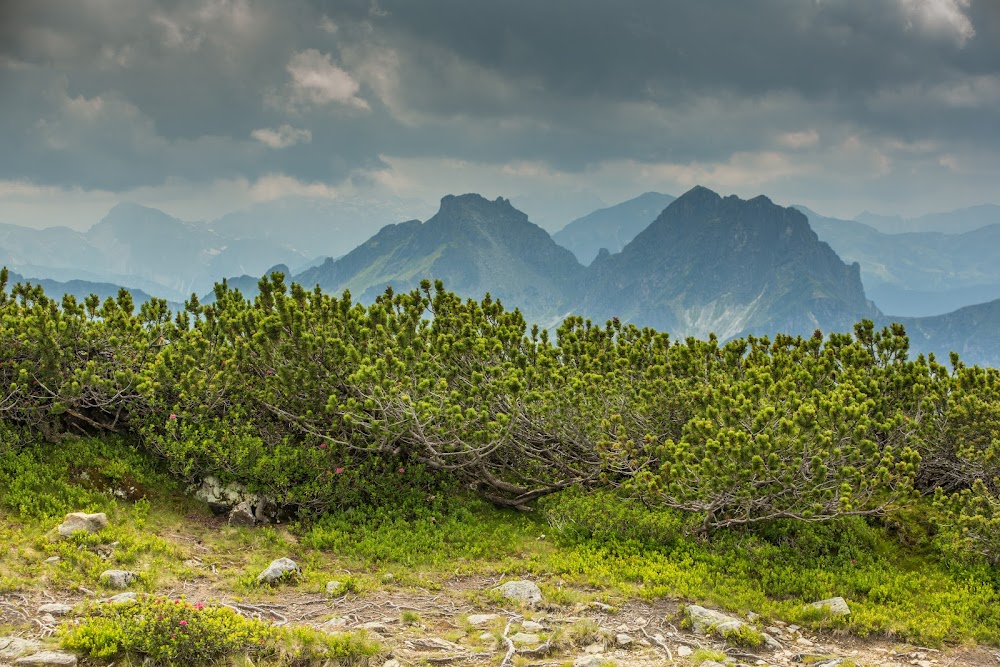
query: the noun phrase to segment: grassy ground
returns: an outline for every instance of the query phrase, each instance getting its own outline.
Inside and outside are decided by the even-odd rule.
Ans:
[[[403,493],[382,506],[349,509],[312,520],[251,529],[230,527],[184,493],[184,488],[149,457],[116,440],[71,439],[59,444],[42,444],[0,456],[0,594],[74,597],[88,591],[110,596],[97,579],[106,568],[132,569],[142,576],[135,588],[160,595],[181,594],[226,598],[257,606],[300,594],[321,594],[330,579],[342,582],[342,592],[373,599],[392,590],[433,595],[448,581],[474,582],[461,594],[473,602],[490,603],[487,582],[526,576],[539,581],[549,602],[570,606],[595,600],[615,604],[673,599],[701,603],[734,612],[757,612],[765,625],[773,619],[856,635],[890,637],[925,645],[949,643],[1000,643],[1000,572],[983,564],[958,561],[914,519],[874,525],[859,519],[824,525],[804,526],[778,523],[750,532],[724,532],[702,540],[684,537],[682,516],[651,512],[612,497],[569,493],[545,500],[532,514],[501,510],[454,491]],[[96,535],[59,540],[51,532],[70,511],[107,512],[111,526]],[[258,587],[255,576],[274,558],[289,556],[302,566],[304,576],[277,589]],[[846,597],[853,612],[847,619],[830,620],[803,608],[805,603],[834,596]],[[7,614],[0,622],[16,627],[21,620]]]

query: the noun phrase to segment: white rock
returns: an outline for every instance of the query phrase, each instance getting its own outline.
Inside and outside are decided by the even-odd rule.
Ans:
[[[616,636],[616,643],[619,647],[623,648],[627,648],[634,643],[634,639],[627,634],[623,633],[618,633]]]
[[[685,657],[689,656],[693,654],[693,649],[692,649],[686,645],[680,645],[677,649],[677,655],[680,657]]]
[[[338,595],[340,592],[343,586],[342,582],[335,580],[331,580],[325,585],[325,590],[328,595]]]
[[[61,558],[58,556],[51,556],[53,557],[46,558],[43,562],[48,564],[52,564],[60,562]]]
[[[64,537],[69,537],[78,532],[95,533],[108,526],[108,518],[105,513],[96,513],[90,514],[78,512],[66,515],[64,522],[57,527],[57,532]]]
[[[536,604],[542,600],[542,595],[538,586],[534,582],[523,580],[521,581],[513,581],[507,582],[494,589],[497,591],[505,598],[527,604]]]
[[[285,576],[299,572],[300,570],[297,564],[292,560],[288,558],[280,558],[272,561],[268,567],[259,575],[257,579],[258,583],[272,584]]]
[[[38,609],[38,613],[43,614],[50,614],[58,616],[63,616],[68,614],[72,611],[73,607],[70,605],[62,603],[50,603],[41,605]]]
[[[489,624],[500,617],[496,614],[472,614],[467,617],[467,622],[474,627],[478,627]]]
[[[521,629],[528,632],[539,632],[544,630],[544,626],[537,622],[529,620],[521,622]]]
[[[104,603],[117,604],[131,603],[137,601],[137,594],[134,592],[124,592],[103,600]]]

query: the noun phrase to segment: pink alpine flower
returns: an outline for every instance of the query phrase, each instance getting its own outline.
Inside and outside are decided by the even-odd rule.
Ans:
[[[177,416],[176,414],[172,413],[169,415],[169,419],[172,420],[176,420]]]

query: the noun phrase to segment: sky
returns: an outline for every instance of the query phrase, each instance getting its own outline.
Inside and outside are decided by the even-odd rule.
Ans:
[[[591,210],[653,190],[678,196],[696,184],[744,198],[764,194],[783,204],[801,203],[825,215],[850,218],[864,210],[911,216],[1000,200],[1000,1],[996,0],[372,0],[72,0],[0,0],[0,223],[88,228],[119,200],[147,204],[187,220],[207,220],[257,203],[286,198],[398,200],[426,219],[444,194],[470,192],[506,197],[550,231]]]

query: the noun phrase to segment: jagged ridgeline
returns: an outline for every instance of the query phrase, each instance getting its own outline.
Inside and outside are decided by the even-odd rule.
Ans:
[[[958,513],[984,520],[969,529],[995,541],[998,444],[1000,426],[1000,372],[952,363],[951,369],[923,356],[909,360],[905,333],[900,325],[878,331],[870,322],[859,323],[851,334],[741,338],[722,344],[714,337],[673,341],[668,334],[611,320],[600,326],[570,316],[552,337],[494,299],[464,300],[438,284],[399,294],[389,289],[368,306],[285,282],[279,273],[262,280],[253,302],[221,283],[210,306],[191,301],[176,315],[154,298],[136,312],[127,291],[115,299],[53,302],[38,287],[7,287],[5,271],[0,292],[0,416],[6,429],[33,429],[52,440],[79,432],[120,432],[163,457],[178,474],[192,479],[211,474],[239,481],[293,509],[317,511],[359,503],[376,503],[404,485],[465,485],[497,504],[525,508],[536,498],[572,486],[611,488],[654,506],[682,510],[704,531],[779,518],[822,520],[850,514],[880,515],[913,502],[916,494],[938,493]],[[7,437],[0,448],[19,446]]]

